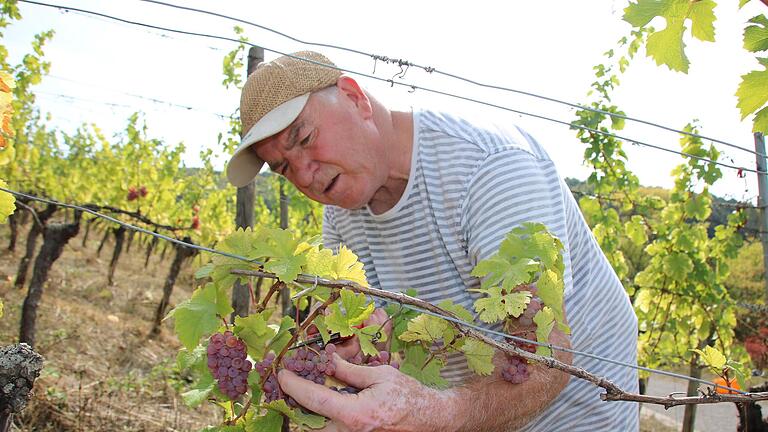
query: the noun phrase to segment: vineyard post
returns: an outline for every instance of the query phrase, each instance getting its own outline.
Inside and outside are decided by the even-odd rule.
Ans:
[[[253,228],[254,224],[255,186],[255,180],[249,183],[245,186],[237,189],[236,210],[236,227],[244,229],[248,227]],[[241,283],[238,279],[234,284],[232,296],[232,306],[234,310],[231,316],[231,321],[234,322],[235,316],[246,317],[249,313],[250,291],[247,285]],[[263,48],[254,46],[249,49],[248,56],[246,77],[255,70],[256,66],[264,61],[264,52]]]
[[[765,210],[768,203],[768,176],[765,174],[757,173],[758,181],[759,195],[758,202],[760,218],[760,236],[763,248],[764,275],[768,270],[768,211]],[[754,135],[756,154],[756,167],[758,171],[766,172],[765,144],[764,137],[761,133],[757,132]],[[765,285],[765,298],[768,302],[768,277],[764,277]]]

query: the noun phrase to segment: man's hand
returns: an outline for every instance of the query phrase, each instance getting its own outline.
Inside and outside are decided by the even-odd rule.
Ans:
[[[330,419],[321,432],[397,432],[416,431],[425,432],[434,430],[444,432],[455,429],[451,424],[453,411],[451,407],[455,394],[451,391],[440,391],[428,388],[412,378],[387,365],[374,367],[353,365],[335,354],[333,360],[336,367],[335,378],[351,386],[362,389],[358,394],[340,394],[324,386],[310,382],[284,369],[277,375],[282,389],[304,407]]]
[[[376,346],[380,350],[388,350],[389,342],[392,332],[392,321],[384,309],[376,309],[367,320],[363,321],[363,327],[373,326],[377,326],[377,328],[383,325],[381,332],[386,335],[386,342]],[[350,339],[337,345],[337,352],[344,360],[350,360],[362,355],[360,344],[358,337],[355,336]]]

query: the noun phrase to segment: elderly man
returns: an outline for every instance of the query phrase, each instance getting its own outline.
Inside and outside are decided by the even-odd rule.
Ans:
[[[335,248],[344,243],[360,256],[371,286],[397,291],[415,287],[419,298],[435,303],[447,298],[470,309],[480,282],[469,274],[477,263],[495,253],[506,234],[525,221],[543,222],[564,244],[566,316],[573,334],[552,333],[551,342],[628,363],[636,363],[637,321],[626,294],[588,229],[574,200],[545,151],[530,135],[513,125],[492,124],[470,116],[424,110],[391,111],[349,77],[334,69],[330,60],[315,52],[301,52],[261,65],[246,81],[241,98],[242,142],[228,166],[228,179],[238,187],[252,181],[265,162],[310,198],[325,205],[323,232],[325,246]],[[490,377],[472,377],[462,359],[449,357],[443,375],[455,385],[447,390],[432,389],[390,367],[362,367],[335,357],[337,378],[363,390],[357,395],[343,395],[302,379],[286,370],[278,374],[281,387],[302,405],[329,418],[326,431],[593,431],[637,431],[637,406],[625,403],[600,401],[598,387],[542,366],[530,366],[530,378],[519,385],[500,380],[498,372]],[[557,358],[609,378],[626,390],[637,390],[636,371],[579,355],[558,354]]]

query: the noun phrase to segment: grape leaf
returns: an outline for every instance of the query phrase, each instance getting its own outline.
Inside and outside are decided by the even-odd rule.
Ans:
[[[714,370],[717,370],[718,374],[726,364],[726,360],[725,356],[716,349],[710,346],[705,346],[703,350],[695,349],[691,350],[698,353],[705,364]]]
[[[738,100],[737,106],[740,110],[743,119],[748,115],[764,106],[768,100],[768,74],[768,70],[756,70],[741,76],[742,82],[740,83],[736,93]],[[768,68],[768,58],[758,58],[761,65]],[[762,129],[758,128],[756,123],[755,132],[768,129]]]
[[[400,335],[400,339],[407,342],[414,342],[418,341],[431,344],[443,338],[446,331],[452,326],[445,320],[425,314],[421,314],[407,323],[407,330]]]
[[[365,287],[369,286],[368,285],[363,267],[363,263],[358,261],[358,257],[350,250],[343,245],[341,245],[337,254],[331,268],[333,274],[332,278],[339,280],[347,280],[355,282]]]
[[[318,429],[324,426],[325,422],[325,418],[321,416],[312,414],[305,414],[300,410],[296,410],[289,408],[284,400],[280,399],[263,405],[267,409],[275,411],[284,415],[301,428],[305,426],[314,429]]]
[[[167,314],[166,319],[173,317],[175,321],[175,329],[180,341],[187,349],[192,350],[198,343],[201,337],[216,330],[221,323],[217,315],[225,316],[232,312],[227,296],[213,284],[210,283],[194,291],[191,298],[181,303]]]
[[[677,281],[684,281],[693,269],[693,264],[690,258],[684,254],[675,252],[668,255],[663,258],[663,267],[666,274]]]
[[[283,417],[279,411],[267,410],[266,414],[254,418],[246,423],[245,428],[245,432],[282,432]]]
[[[373,303],[369,303],[365,295],[361,294],[357,295],[353,292],[349,290],[341,290],[341,307],[338,302],[331,304],[329,308],[330,312],[325,319],[325,323],[332,332],[338,332],[343,337],[350,336],[354,334],[353,326],[360,324],[368,318],[376,307]]]
[[[359,343],[360,341],[361,350],[364,354],[374,356],[380,352],[373,343],[372,338],[375,337],[382,325],[376,324],[359,329],[355,329],[355,333],[358,337]],[[378,337],[378,342],[384,342],[387,340],[386,333],[382,332]]]
[[[306,249],[302,245],[303,241],[288,230],[276,229],[264,229],[263,234],[267,236],[266,241],[256,246],[262,256],[267,256],[271,259],[264,264],[264,269],[277,275],[280,280],[287,282],[296,279],[302,267],[307,261]]]
[[[15,210],[15,197],[7,192],[0,191],[0,223],[6,223],[7,219]],[[7,184],[2,180],[0,180],[0,187],[8,188]]]
[[[642,217],[638,215],[633,215],[631,219],[624,224],[625,232],[627,236],[635,245],[640,246],[645,244],[648,240],[648,239],[644,223]]]
[[[543,343],[547,343],[549,339],[549,336],[553,328],[555,320],[555,315],[550,307],[546,306],[537,312],[533,320],[536,325],[537,325],[536,332],[537,341]],[[550,348],[542,346],[537,346],[536,354],[544,356],[550,356],[552,353]]]
[[[758,52],[768,50],[768,18],[764,15],[758,15],[749,20],[749,22],[755,24],[746,27],[744,33],[744,48],[752,52]]]
[[[402,350],[402,346],[404,345],[399,338],[407,329],[408,324],[411,320],[419,315],[419,313],[410,309],[404,309],[402,305],[394,304],[388,304],[385,308],[388,315],[392,317],[393,328],[392,331],[390,348],[391,352],[398,352]],[[417,293],[414,289],[407,289],[405,294],[411,297],[416,297]],[[472,320],[470,313],[470,321]]]
[[[254,358],[263,358],[268,341],[275,336],[277,332],[272,328],[267,325],[267,318],[270,314],[266,311],[257,314],[253,314],[246,317],[235,316],[235,321],[234,334],[241,338],[246,344],[248,354]]]
[[[711,0],[692,1],[686,0],[639,0],[635,3],[630,3],[628,7],[624,9],[624,20],[636,27],[644,27],[656,16],[663,17],[666,21],[665,29],[651,34],[648,38],[646,46],[647,55],[653,58],[658,65],[667,65],[670,69],[687,73],[689,62],[684,50],[683,35],[686,29],[685,24],[687,19],[692,23],[691,34],[699,40],[711,42],[715,40],[714,23],[716,17],[714,13],[715,2]]]
[[[181,393],[182,400],[188,407],[193,408],[197,407],[206,400],[215,387],[215,383],[212,375],[208,374],[201,377],[190,390]]]
[[[465,338],[465,342],[461,349],[465,354],[469,368],[477,374],[483,376],[490,375],[494,369],[494,365],[492,361],[494,353],[494,349],[489,345],[476,339],[470,338]]]
[[[537,283],[538,294],[544,305],[550,307],[554,316],[562,331],[569,333],[570,331],[565,323],[565,319],[563,310],[564,294],[564,282],[561,276],[550,270],[545,270],[541,275]]]
[[[514,292],[503,296],[504,305],[507,316],[508,315],[516,318],[520,316],[527,307],[532,296],[532,292],[525,290]]]
[[[256,401],[260,400],[262,393],[261,384],[260,379],[261,381],[261,376],[257,373],[249,373],[247,376],[247,383],[251,392],[252,399]]]
[[[759,132],[765,135],[768,134],[768,105],[760,110],[755,114],[753,132]]]
[[[457,304],[450,300],[442,300],[438,305],[440,308],[453,313],[461,320],[467,322],[472,322],[474,319],[472,313],[470,312],[462,306]]]
[[[485,293],[488,296],[476,300],[474,304],[475,311],[479,313],[479,319],[487,323],[494,323],[503,320],[506,316],[506,311],[505,306],[502,302],[501,288],[497,287],[494,287],[487,290],[471,290]]]
[[[425,364],[430,357],[429,351],[420,345],[414,344],[405,348],[405,359],[401,364],[399,370],[403,373],[410,376],[425,385],[438,388],[444,388],[448,386],[448,382],[440,376],[440,371],[444,366],[444,360],[437,358],[432,358],[430,362]]]
[[[295,321],[290,316],[284,316],[281,321],[279,326],[276,330],[274,325],[270,325],[271,328],[276,331],[276,334],[269,344],[267,349],[277,352],[280,352],[289,342],[292,336],[290,330],[296,327]]]

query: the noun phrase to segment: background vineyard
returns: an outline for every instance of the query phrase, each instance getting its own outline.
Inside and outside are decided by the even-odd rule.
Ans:
[[[42,300],[37,316],[36,347],[48,360],[32,405],[18,420],[25,430],[78,430],[101,429],[141,430],[188,429],[203,426],[219,413],[212,408],[185,409],[178,394],[189,378],[174,365],[174,353],[180,345],[169,333],[158,329],[158,317],[193,291],[190,263],[200,259],[197,254],[180,255],[181,248],[93,216],[17,197],[17,210],[0,229],[8,243],[0,245],[0,297],[5,305],[0,323],[0,346],[16,342],[27,286],[34,285],[34,269],[44,229],[70,224],[80,230],[70,239],[41,289]],[[707,189],[722,177],[718,150],[696,138],[682,137],[681,149],[710,158],[710,162],[682,160],[674,190],[643,188],[626,166],[620,140],[583,129],[574,132],[588,148],[585,157],[596,173],[585,182],[568,181],[598,239],[637,306],[641,324],[641,365],[662,368],[686,367],[679,372],[701,376],[704,366],[690,349],[713,345],[751,369],[764,370],[768,357],[768,324],[764,310],[765,286],[758,210],[751,204],[711,197]],[[107,138],[96,125],[83,125],[73,132],[49,129],[45,114],[37,110],[34,86],[45,79],[49,66],[45,58],[45,43],[56,35],[47,31],[37,36],[20,64],[8,64],[8,53],[0,49],[0,67],[14,76],[10,145],[0,155],[14,154],[0,169],[0,176],[12,190],[86,206],[143,228],[200,246],[213,247],[234,230],[235,194],[213,165],[213,148],[200,153],[201,167],[189,168],[182,162],[183,144],[173,146],[153,138],[140,113],[127,117],[123,134]],[[654,32],[641,27],[607,53],[604,64],[596,66],[596,78],[587,105],[594,110],[578,110],[572,124],[607,133],[621,131],[623,124],[605,113],[622,113],[609,97],[638,51]],[[291,202],[286,224],[305,238],[320,233],[322,209],[275,176],[263,174],[256,181],[255,226],[280,226],[281,200]],[[224,56],[223,84],[235,92],[243,81],[247,40],[238,29],[234,32],[244,41]],[[221,133],[218,145],[230,152],[238,139],[238,121],[234,112],[230,129]],[[0,27],[20,18],[14,1],[4,1]],[[682,331],[692,335],[682,342],[677,337]],[[685,238],[687,247],[668,239]],[[178,279],[172,272],[184,268]],[[695,133],[695,123],[685,129]]]

